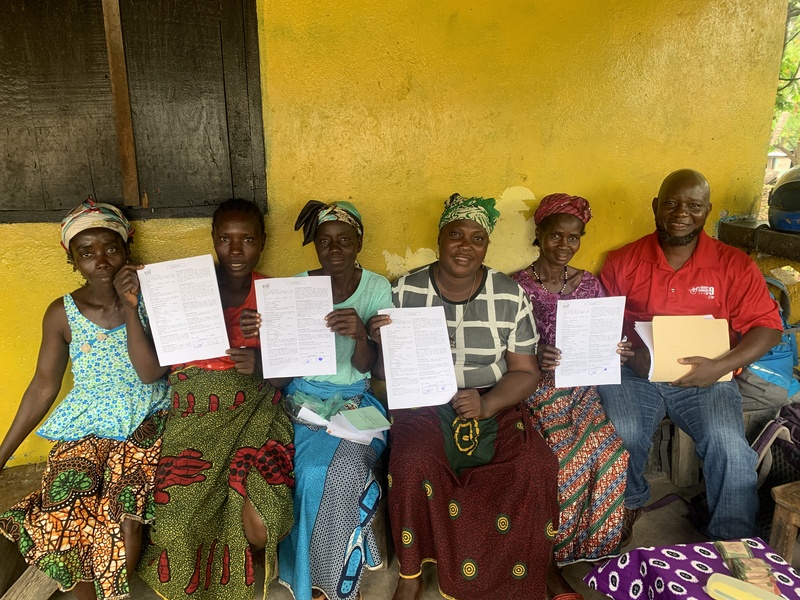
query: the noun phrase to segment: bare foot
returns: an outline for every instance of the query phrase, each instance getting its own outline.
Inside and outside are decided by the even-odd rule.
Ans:
[[[423,584],[421,575],[410,579],[406,578],[400,577],[394,594],[391,600],[421,600],[423,589]]]

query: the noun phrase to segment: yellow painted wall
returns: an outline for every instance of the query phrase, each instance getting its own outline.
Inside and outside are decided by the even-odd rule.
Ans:
[[[411,0],[392,2],[369,0],[259,0],[259,22],[269,201],[268,244],[261,268],[272,275],[288,275],[316,264],[312,248],[300,249],[300,235],[290,228],[306,199],[353,199],[363,212],[366,231],[362,264],[391,276],[432,259],[440,204],[451,192],[498,197],[503,217],[494,233],[487,263],[505,271],[520,267],[532,260],[530,210],[545,193],[564,191],[587,196],[595,211],[576,264],[597,271],[603,252],[652,230],[650,203],[663,176],[677,167],[691,166],[707,174],[713,188],[714,220],[723,212],[748,213],[760,193],[781,45],[786,0],[567,1],[535,0]],[[41,316],[48,302],[80,283],[64,262],[54,224],[0,225],[0,327],[1,435],[7,428],[35,365]],[[152,261],[211,251],[207,221],[194,219],[139,222],[136,248],[143,260]],[[48,445],[32,437],[21,447],[12,464],[43,460]]]

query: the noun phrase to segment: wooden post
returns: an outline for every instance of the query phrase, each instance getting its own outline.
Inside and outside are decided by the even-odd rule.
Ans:
[[[30,566],[8,591],[2,596],[2,600],[17,600],[44,599],[49,598],[58,588],[56,582],[36,567]]]
[[[687,487],[699,484],[699,461],[696,454],[695,444],[691,437],[682,430],[674,424],[672,447],[671,481],[677,487]]]
[[[800,481],[775,487],[771,490],[771,494],[776,503],[773,518],[769,545],[790,564],[792,563],[794,549],[800,525]]]
[[[122,181],[122,191],[123,201],[126,206],[140,206],[138,178],[127,72],[119,6],[119,0],[104,0],[102,1],[109,70],[117,133]]]
[[[19,550],[16,544],[12,542],[0,534],[0,598],[22,575],[28,567]]]

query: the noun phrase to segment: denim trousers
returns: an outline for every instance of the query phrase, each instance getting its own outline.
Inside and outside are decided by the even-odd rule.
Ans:
[[[644,475],[653,435],[665,414],[695,441],[697,453],[702,461],[711,520],[706,531],[714,539],[733,539],[756,535],[755,517],[758,506],[756,465],[757,456],[747,443],[744,433],[741,396],[735,382],[719,382],[705,388],[694,387],[690,388],[674,387],[664,383],[655,383],[639,377],[630,369],[623,366],[621,384],[598,386],[602,403],[630,455],[625,496],[625,507],[632,509],[643,507],[650,497],[650,486]]]

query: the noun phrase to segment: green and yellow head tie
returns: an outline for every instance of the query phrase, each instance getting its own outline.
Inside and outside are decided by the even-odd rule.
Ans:
[[[499,211],[495,207],[495,198],[472,197],[468,198],[462,196],[458,193],[453,193],[444,204],[444,209],[439,222],[439,229],[453,221],[467,219],[478,223],[485,229],[487,233],[491,234],[500,215]]]

